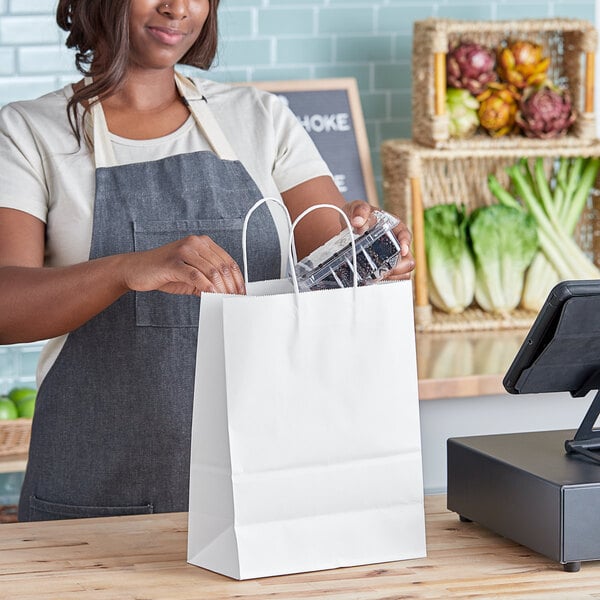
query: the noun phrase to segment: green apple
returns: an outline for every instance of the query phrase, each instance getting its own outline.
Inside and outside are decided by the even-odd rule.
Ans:
[[[9,399],[13,401],[16,404],[22,400],[31,398],[36,396],[37,392],[35,388],[29,387],[15,387],[10,390],[7,395]]]
[[[5,396],[0,396],[0,420],[10,420],[18,418],[18,411],[16,406],[14,402],[9,398]]]
[[[34,413],[35,408],[36,396],[25,397],[15,403],[17,408],[18,414],[19,417],[32,418]]]

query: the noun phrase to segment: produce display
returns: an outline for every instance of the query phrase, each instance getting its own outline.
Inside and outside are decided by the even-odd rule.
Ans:
[[[390,140],[382,145],[385,208],[395,213],[412,217],[414,254],[417,259],[415,283],[415,324],[420,332],[487,331],[529,327],[556,281],[567,279],[597,279],[600,275],[600,249],[597,223],[600,186],[596,186],[600,157],[600,152],[593,93],[598,34],[592,22],[566,17],[540,19],[474,20],[431,17],[414,22],[412,50],[412,140]]]
[[[574,240],[573,235],[594,185],[600,166],[600,158],[558,158],[550,165],[539,157],[534,159],[522,158],[507,168],[510,183],[504,187],[492,173],[488,178],[488,187],[498,202],[487,206],[478,206],[468,215],[463,205],[441,204],[429,207],[424,212],[425,247],[427,260],[429,298],[432,305],[447,313],[460,313],[474,302],[485,311],[498,314],[507,314],[519,307],[534,311],[539,310],[552,287],[561,279],[595,279],[600,277],[600,271]]]
[[[5,420],[11,420],[19,418],[32,418],[34,410],[37,393],[34,388],[26,387],[14,387],[5,395],[0,395],[0,421]]]
[[[431,206],[424,211],[425,242],[428,270],[430,300],[433,306],[447,313],[460,313],[475,300],[480,307],[487,311],[500,314],[509,312],[519,305],[524,282],[524,274],[533,259],[538,247],[537,229],[533,217],[518,207],[501,204],[477,207],[469,216],[464,209],[452,204]]]
[[[542,45],[528,40],[507,40],[494,49],[466,40],[451,45],[446,56],[446,107],[450,122],[449,133],[451,137],[460,138],[471,137],[479,128],[493,137],[517,134],[533,138],[549,139],[565,135],[576,118],[569,91],[551,80],[548,75],[550,58],[545,56]],[[474,127],[473,111],[478,121]],[[458,88],[466,93],[455,94]]]
[[[490,176],[488,183],[491,191],[501,203],[519,208],[530,213],[536,221],[540,245],[540,250],[526,276],[522,306],[528,309],[538,311],[551,288],[560,280],[573,279],[596,279],[600,277],[600,271],[579,247],[572,237],[597,176],[600,165],[600,158],[577,158],[571,159],[561,158],[555,162],[552,172],[547,177],[542,159],[537,157],[532,170],[525,158],[507,170],[514,189],[514,195],[500,185],[495,177]]]

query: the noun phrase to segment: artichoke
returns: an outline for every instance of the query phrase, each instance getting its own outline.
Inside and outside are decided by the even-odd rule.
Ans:
[[[519,107],[516,117],[516,122],[526,136],[533,138],[552,138],[564,135],[575,119],[570,96],[566,90],[561,90],[548,84],[536,88],[526,88],[519,102]]]
[[[490,83],[486,91],[479,95],[477,99],[480,103],[478,114],[481,126],[493,137],[499,137],[511,133],[517,129],[515,120],[518,107],[518,94],[512,86],[506,84],[496,83]]]
[[[448,128],[450,136],[456,138],[465,138],[471,136],[475,131],[479,125],[479,120],[477,110],[479,107],[479,103],[476,98],[469,93],[466,89],[448,88],[446,92],[446,109],[448,114],[449,120]]]
[[[506,47],[498,49],[498,65],[497,70],[501,79],[519,89],[544,83],[547,78],[547,72],[550,62],[549,57],[543,57],[543,46],[527,41],[519,40],[509,43]]]
[[[496,61],[494,54],[491,50],[477,43],[469,42],[463,42],[450,47],[446,57],[446,74],[448,87],[465,89],[475,96],[483,92],[489,83],[497,80],[497,75],[494,69]]]

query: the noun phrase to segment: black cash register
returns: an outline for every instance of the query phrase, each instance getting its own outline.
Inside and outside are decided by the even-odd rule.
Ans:
[[[600,560],[600,430],[595,429],[600,410],[600,280],[586,281],[562,281],[552,290],[503,380],[504,389],[513,394],[524,394],[569,391],[573,397],[585,396],[594,389],[595,395],[578,430],[533,432],[451,438],[447,440],[448,509],[458,513],[462,521],[474,521],[497,533],[561,563],[566,571],[579,571],[582,561]]]

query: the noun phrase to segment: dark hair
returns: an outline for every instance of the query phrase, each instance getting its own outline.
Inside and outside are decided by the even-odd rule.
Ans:
[[[84,106],[84,114],[88,112],[91,105],[89,101],[97,96],[98,102],[116,92],[123,83],[129,55],[129,19],[131,0],[59,0],[56,15],[57,26],[69,33],[65,45],[76,50],[75,60],[77,68],[83,75],[92,77],[94,82],[74,92],[67,105],[68,120],[77,139],[81,142],[81,125],[78,119],[78,105]],[[196,42],[182,58],[179,63],[206,69],[210,67],[216,55],[218,34],[217,25],[217,9],[220,0],[209,0],[210,9],[208,17]]]

